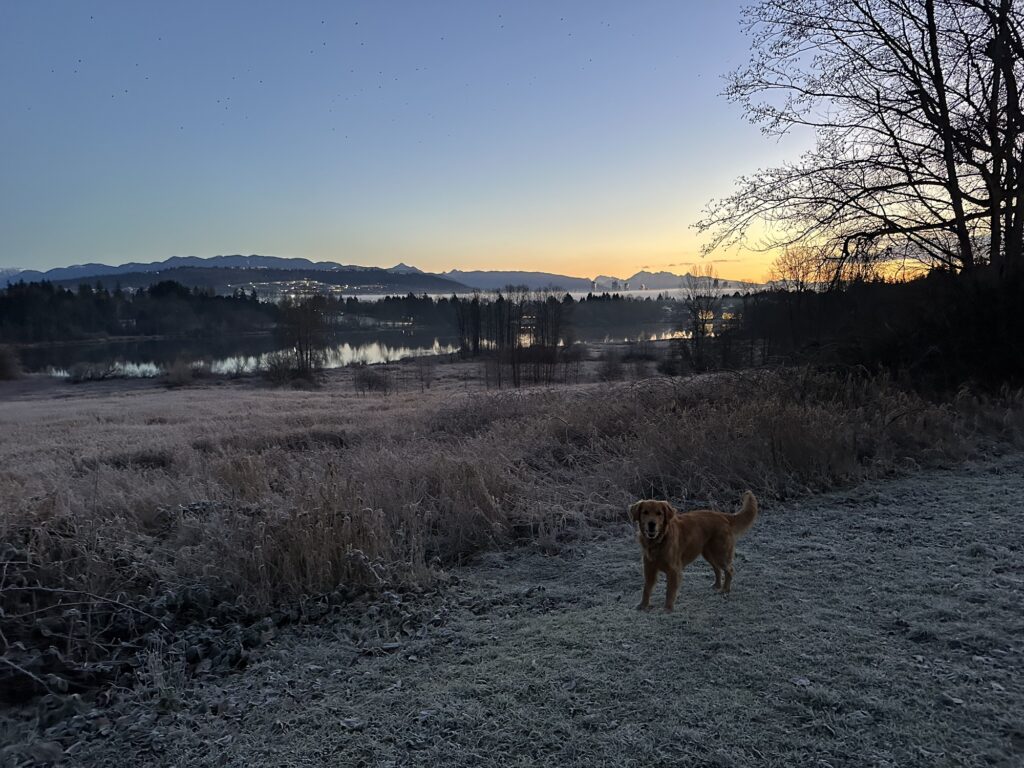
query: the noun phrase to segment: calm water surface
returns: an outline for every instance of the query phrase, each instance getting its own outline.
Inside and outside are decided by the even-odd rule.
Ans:
[[[250,373],[260,368],[269,354],[286,351],[276,336],[268,334],[216,338],[182,338],[57,344],[20,349],[19,354],[24,368],[31,372],[67,376],[77,366],[88,365],[108,370],[115,375],[129,377],[153,377],[161,375],[177,361],[206,366],[215,374]],[[429,355],[452,354],[458,351],[458,339],[447,329],[375,329],[333,333],[321,349],[325,367],[336,368],[359,363],[376,364]],[[604,329],[579,329],[575,335],[584,343],[616,343],[677,338],[681,334],[664,326],[636,326]]]
[[[115,375],[131,377],[151,377],[160,375],[178,361],[207,366],[212,372],[220,374],[246,373],[258,370],[269,355],[286,350],[274,334],[207,339],[163,339],[50,345],[21,349],[19,353],[24,368],[31,372],[66,376],[77,366],[86,365],[109,369]],[[426,355],[449,354],[458,351],[457,339],[448,332],[417,330],[376,330],[332,334],[321,349],[325,367],[336,368],[356,363],[377,364]]]

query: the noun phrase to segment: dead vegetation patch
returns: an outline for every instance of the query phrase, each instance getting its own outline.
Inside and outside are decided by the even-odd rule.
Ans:
[[[997,445],[1021,443],[1024,397],[1010,390],[995,398],[964,392],[940,404],[905,392],[884,378],[795,370],[457,396],[434,387],[425,395],[396,394],[382,400],[324,390],[313,393],[264,390],[243,394],[212,390],[141,395],[129,408],[116,398],[66,403],[53,413],[45,402],[8,412],[0,473],[0,537],[8,546],[0,557],[1,687],[15,697],[92,685],[131,672],[151,637],[168,637],[204,617],[238,623],[354,589],[400,589],[429,584],[440,565],[457,562],[479,550],[526,538],[554,551],[589,527],[622,519],[626,503],[640,496],[730,506],[746,487],[766,498],[785,498],[918,466],[958,461]]]

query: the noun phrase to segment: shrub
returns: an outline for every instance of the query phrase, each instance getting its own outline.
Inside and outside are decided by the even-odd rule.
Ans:
[[[278,351],[267,354],[263,360],[262,371],[263,377],[272,384],[280,386],[288,384],[292,379],[295,368],[294,356],[286,351]]]
[[[165,382],[167,386],[171,388],[185,386],[192,384],[195,377],[195,371],[191,363],[182,359],[178,359],[165,371]]]
[[[18,355],[16,351],[13,347],[6,345],[0,345],[0,381],[19,379],[22,375],[22,371]]]
[[[620,381],[624,376],[624,367],[620,355],[615,350],[609,350],[604,354],[598,367],[597,373],[599,380],[606,382]]]
[[[639,339],[638,341],[629,343],[625,353],[622,357],[623,361],[627,362],[642,361],[655,361],[659,359],[659,355],[655,349],[653,343],[647,339]]]
[[[668,353],[657,363],[657,371],[666,376],[680,376],[693,371],[692,367],[689,363],[688,342],[683,339],[676,339],[671,342]]]
[[[421,392],[429,388],[434,381],[436,374],[436,361],[430,357],[418,357],[415,361],[416,373]]]
[[[648,360],[642,359],[634,359],[630,361],[631,374],[634,379],[643,379],[648,377],[650,372],[650,364]]]
[[[68,381],[74,384],[96,381],[100,381],[115,377],[116,371],[114,367],[110,364],[81,362],[73,365],[69,370]]]
[[[363,364],[355,367],[353,375],[353,385],[356,391],[362,393],[375,392],[387,395],[392,388],[389,375],[385,367],[373,366]]]

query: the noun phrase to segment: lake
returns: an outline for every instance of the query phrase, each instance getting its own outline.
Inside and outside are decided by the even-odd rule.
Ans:
[[[159,338],[63,343],[26,347],[18,350],[23,367],[27,372],[66,376],[77,366],[87,365],[109,370],[113,375],[129,377],[156,377],[178,361],[205,365],[216,374],[241,374],[257,370],[268,355],[285,350],[278,337],[271,333],[213,338]],[[321,350],[326,368],[337,368],[359,363],[376,364],[422,356],[452,354],[458,351],[458,340],[449,327],[436,329],[372,329],[331,333]],[[680,335],[667,326],[652,325],[595,329],[579,328],[576,332],[577,339],[586,343],[614,343],[675,338]]]

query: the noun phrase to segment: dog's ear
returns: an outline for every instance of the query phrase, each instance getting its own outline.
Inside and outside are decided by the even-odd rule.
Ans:
[[[632,504],[628,508],[631,521],[635,522],[639,522],[639,516],[641,501],[637,501]]]
[[[671,520],[675,517],[675,510],[673,506],[668,502],[661,502],[662,510],[664,517],[664,521],[666,525]]]

